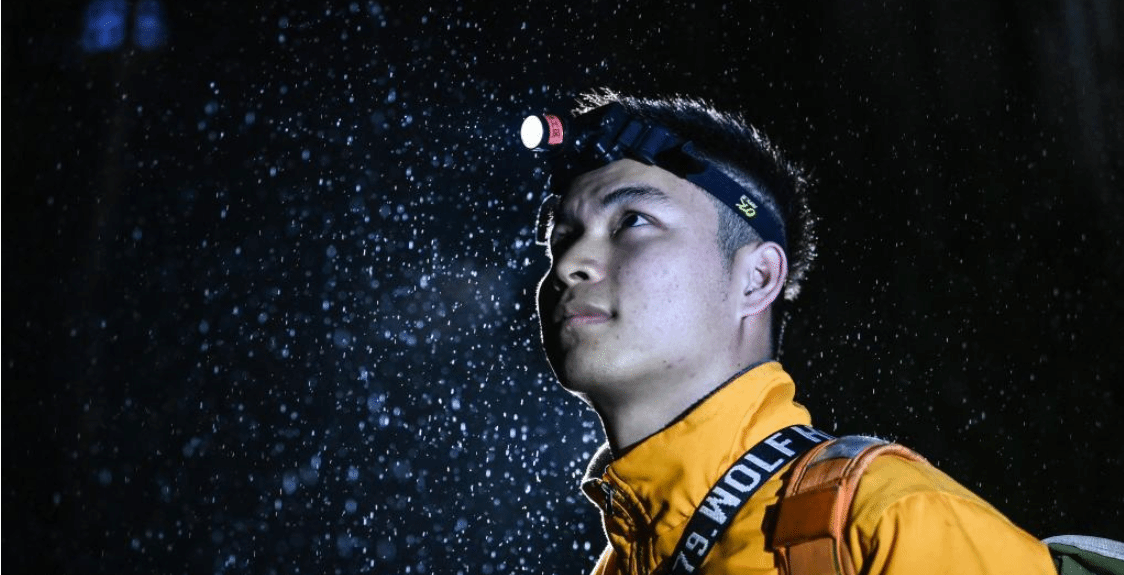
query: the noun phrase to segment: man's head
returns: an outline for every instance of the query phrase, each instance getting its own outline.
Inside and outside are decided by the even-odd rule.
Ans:
[[[765,241],[742,215],[698,186],[662,168],[630,159],[552,174],[552,185],[562,200],[553,217],[550,249],[553,265],[540,286],[539,300],[544,342],[550,361],[565,386],[579,392],[612,385],[622,400],[627,397],[620,386],[632,381],[708,377],[707,369],[728,370],[731,360],[745,365],[772,356],[779,322],[773,317],[777,299],[794,298],[814,252],[803,194],[805,181],[760,134],[738,118],[717,112],[694,99],[644,100],[599,93],[582,97],[579,118],[615,101],[631,116],[662,125],[693,145],[695,153],[746,190],[776,216],[783,229],[764,234],[780,241]]]

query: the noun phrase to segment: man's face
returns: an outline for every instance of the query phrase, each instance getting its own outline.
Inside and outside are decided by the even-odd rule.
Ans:
[[[565,388],[598,401],[627,401],[633,394],[661,392],[661,387],[699,377],[711,377],[712,359],[732,347],[739,323],[732,295],[738,287],[725,265],[716,240],[717,216],[713,203],[700,188],[666,171],[630,160],[621,160],[577,177],[557,209],[550,239],[552,267],[539,285],[539,310],[544,344],[550,363]]]

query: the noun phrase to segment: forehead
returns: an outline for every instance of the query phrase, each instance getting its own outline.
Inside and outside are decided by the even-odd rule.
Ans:
[[[706,192],[694,185],[659,167],[651,166],[629,159],[622,159],[577,176],[571,183],[562,197],[559,216],[563,219],[592,211],[596,212],[625,199],[640,199],[647,202],[668,204],[690,212],[701,210],[708,214],[713,208],[706,199]]]

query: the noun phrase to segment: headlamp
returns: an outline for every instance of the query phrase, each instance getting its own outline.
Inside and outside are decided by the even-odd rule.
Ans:
[[[552,176],[573,175],[589,171],[626,157],[650,165],[659,167],[702,188],[744,218],[764,240],[774,242],[787,249],[782,221],[765,201],[765,194],[754,187],[743,186],[719,169],[699,152],[692,142],[681,138],[660,123],[629,114],[622,104],[612,103],[567,121],[554,114],[530,115],[523,121],[520,133],[524,147],[537,152],[546,152],[552,161]],[[540,215],[538,240],[544,244],[547,228],[541,218],[549,213]]]
[[[566,131],[562,119],[557,116],[549,114],[527,116],[522,125],[520,132],[523,145],[532,151],[545,151],[563,144]]]

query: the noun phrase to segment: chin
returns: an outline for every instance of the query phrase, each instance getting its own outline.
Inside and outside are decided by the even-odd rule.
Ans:
[[[610,365],[600,361],[571,356],[559,361],[551,361],[551,366],[561,387],[589,403],[591,398],[604,397],[614,388],[619,388],[623,385],[628,385],[622,379],[619,366]]]
[[[589,342],[566,345],[552,337],[544,337],[543,341],[548,361],[561,387],[573,394],[589,402],[589,398],[607,398],[613,389],[620,390],[634,385],[638,374],[620,354],[611,352]]]
[[[591,378],[586,374],[580,373],[580,371],[564,366],[561,362],[551,361],[550,364],[557,380],[564,389],[573,393],[583,393],[591,387],[592,383]]]
[[[591,385],[596,378],[589,373],[588,362],[577,360],[556,349],[552,350],[548,347],[547,352],[548,362],[560,385],[565,389],[574,393],[580,393]]]

